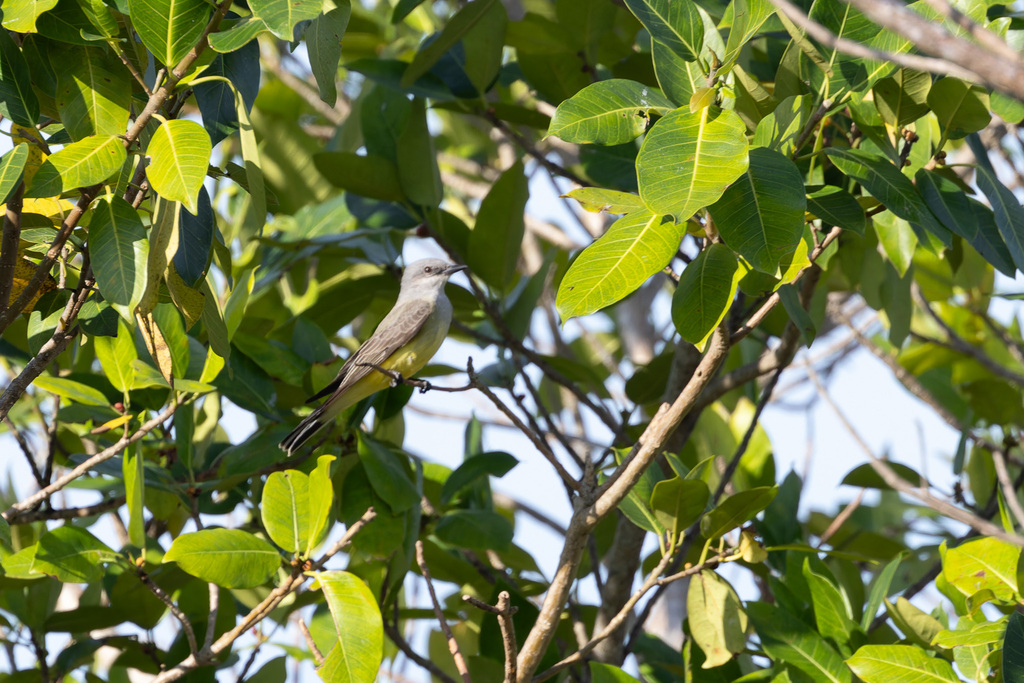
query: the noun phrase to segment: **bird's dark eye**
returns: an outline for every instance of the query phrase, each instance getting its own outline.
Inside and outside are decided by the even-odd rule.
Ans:
[[[430,273],[432,272],[432,268],[430,266],[427,266],[423,268],[425,273]]]

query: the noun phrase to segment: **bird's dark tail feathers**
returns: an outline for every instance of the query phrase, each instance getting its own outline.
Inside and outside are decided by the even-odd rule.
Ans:
[[[308,416],[291,432],[280,442],[279,447],[287,453],[287,457],[291,457],[297,451],[323,427],[328,423],[322,419],[323,414],[323,410],[319,408]]]

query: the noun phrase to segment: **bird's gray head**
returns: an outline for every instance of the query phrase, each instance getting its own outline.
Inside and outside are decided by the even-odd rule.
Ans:
[[[453,265],[441,259],[430,258],[416,261],[405,268],[401,282],[402,289],[428,287],[440,289],[451,275],[465,269],[467,266]]]

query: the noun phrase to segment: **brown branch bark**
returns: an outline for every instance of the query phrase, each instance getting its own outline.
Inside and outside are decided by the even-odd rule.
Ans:
[[[7,202],[3,225],[2,241],[0,241],[0,311],[5,311],[8,306],[12,289],[14,272],[18,259],[18,249],[21,231],[21,216],[25,187],[22,181]]]

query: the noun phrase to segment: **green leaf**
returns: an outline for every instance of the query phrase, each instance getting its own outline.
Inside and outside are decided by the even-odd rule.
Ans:
[[[436,538],[454,546],[480,550],[505,550],[512,542],[513,528],[506,518],[496,512],[488,510],[455,510],[441,517],[435,528]]]
[[[675,254],[685,233],[685,226],[672,223],[666,216],[656,215],[646,210],[638,210],[625,215],[610,226],[606,233],[581,253],[572,264],[560,284],[556,298],[556,307],[563,321],[573,317],[587,315],[618,302],[640,287],[647,279],[667,266]]]
[[[949,583],[966,596],[971,596],[979,591],[987,589],[992,590],[997,599],[1012,600],[1018,589],[1016,573],[1017,564],[1021,554],[1021,549],[994,538],[983,538],[966,542],[955,548],[948,549],[943,558],[943,576]]]
[[[783,662],[798,669],[816,681],[829,681],[833,683],[852,683],[851,673],[839,655],[821,636],[805,623],[782,608],[762,602],[747,603],[747,613],[761,641],[762,648],[773,660]]]
[[[25,196],[31,198],[43,198],[54,197],[64,192],[101,183],[120,170],[126,159],[126,152],[120,139],[113,136],[89,136],[65,147],[47,158],[38,169]]]
[[[57,0],[12,0],[4,3],[2,24],[5,29],[19,33],[36,33],[36,19],[41,15],[57,5]]]
[[[873,89],[875,106],[885,122],[891,126],[899,128],[917,120],[929,111],[928,95],[932,85],[931,74],[904,68],[899,70],[892,76],[882,79],[876,83]]]
[[[777,107],[758,122],[752,143],[753,147],[765,147],[789,157],[795,150],[795,146],[811,115],[811,99],[809,95],[790,96],[779,103]]]
[[[251,588],[264,584],[275,572],[282,562],[279,553],[268,543],[247,532],[235,529],[206,529],[182,535],[176,538],[163,558],[164,562],[175,562],[184,571],[204,581],[228,588]]]
[[[709,487],[701,480],[685,480],[677,476],[670,479],[659,481],[654,487],[650,500],[650,505],[658,522],[676,537],[686,531],[703,513],[710,495]]]
[[[847,647],[854,632],[859,630],[859,625],[852,620],[849,606],[841,591],[825,576],[812,570],[811,558],[804,558],[803,562],[802,573],[810,591],[816,625],[821,636],[831,639],[842,647]]]
[[[737,594],[730,584],[711,570],[703,570],[696,576],[692,577],[688,588],[687,603],[688,625],[695,642],[699,645],[705,656],[702,668],[708,669],[720,666],[731,660],[735,654],[743,652],[746,648],[748,620]]]
[[[574,199],[586,210],[592,212],[604,212],[621,215],[644,208],[643,202],[636,194],[601,188],[577,188],[567,193],[564,197],[570,197]]]
[[[125,451],[122,467],[122,474],[125,484],[126,500],[129,513],[128,533],[130,543],[138,548],[145,548],[146,542],[144,519],[145,477],[144,461],[142,450],[142,444],[138,442],[133,446],[129,446]]]
[[[787,315],[799,330],[803,342],[809,347],[813,342],[816,335],[816,326],[808,311],[804,308],[799,295],[799,291],[795,285],[786,284],[776,289]]]
[[[978,131],[986,127],[992,118],[989,112],[989,98],[985,89],[977,85],[973,85],[952,77],[944,77],[933,84],[927,96],[927,103],[937,117],[942,135],[942,140],[963,138],[970,133]],[[940,143],[935,149],[943,148]]]
[[[626,0],[626,5],[649,32],[652,38],[670,48],[677,56],[689,62],[695,61],[700,54],[704,43],[704,22],[695,3],[690,0]]]
[[[657,121],[646,136],[636,161],[640,196],[651,211],[658,214],[674,216],[677,222],[685,222],[698,210],[719,199],[727,187],[746,171],[748,164],[748,147],[744,125],[735,112],[710,107],[693,114],[686,108],[678,109]]]
[[[677,55],[668,47],[657,41],[651,43],[653,64],[657,80],[665,95],[676,105],[687,105],[695,92],[702,87],[706,87],[706,76],[697,61],[686,61]]]
[[[994,213],[996,225],[1000,234],[1003,238],[1018,269],[1024,269],[1024,210],[1019,199],[1000,181],[993,171],[979,165],[976,169],[976,182],[991,204]]]
[[[757,34],[764,23],[776,10],[769,0],[734,0],[726,11],[725,19],[731,18],[731,24],[724,54],[720,56],[722,63],[719,73],[725,73],[732,67],[739,55],[740,51],[753,36]]]
[[[24,177],[23,173],[29,154],[29,145],[23,142],[18,144],[0,158],[0,203],[6,203],[15,189]]]
[[[932,214],[911,181],[883,157],[863,150],[832,148],[828,148],[827,153],[834,164],[847,176],[860,184],[896,216],[922,228],[939,239],[946,247],[952,244],[951,236]]]
[[[33,380],[33,386],[39,389],[53,393],[64,399],[86,406],[109,406],[110,402],[99,390],[85,384],[64,378],[43,375]]]
[[[210,35],[209,40],[210,46],[214,51],[224,54],[233,52],[245,46],[269,28],[264,21],[254,16],[249,16],[239,21],[232,26]]]
[[[202,0],[128,0],[128,6],[133,25],[143,43],[160,63],[169,68],[175,67],[198,42],[205,28],[211,13],[211,7]]]
[[[304,40],[307,50],[311,69],[317,82],[320,99],[332,107],[336,105],[337,98],[336,82],[338,77],[338,68],[341,56],[341,40],[347,27],[351,13],[350,0],[339,0],[338,6],[331,10],[322,13],[311,21],[304,32]]]
[[[397,166],[385,157],[373,155],[362,156],[347,152],[322,152],[313,156],[315,166],[329,182],[337,187],[361,196],[384,201],[401,202],[405,197],[402,191]]]
[[[333,502],[333,488],[330,473],[331,464],[336,458],[330,455],[321,455],[317,461],[317,467],[309,474],[309,521],[310,527],[308,541],[304,556],[308,558],[329,530],[330,514]]]
[[[283,472],[275,472],[269,475],[263,490],[260,508],[263,524],[270,538],[280,547],[291,554],[307,547],[310,531],[309,476],[297,470],[287,470]]]
[[[429,71],[441,58],[450,49],[471,31],[476,25],[487,17],[492,6],[497,0],[474,0],[461,8],[447,23],[437,38],[421,47],[403,74],[401,80],[401,87],[405,89],[410,87],[414,82]]]
[[[112,561],[117,557],[116,553],[85,529],[68,525],[55,528],[40,538],[35,558],[34,570],[55,576],[59,580],[66,583],[87,583],[100,579],[104,573],[102,563]]]
[[[591,683],[640,683],[637,679],[625,672],[619,667],[590,660],[588,663]]]
[[[462,55],[456,49],[449,52],[452,61],[458,64],[472,87],[471,89],[464,86],[451,88],[456,95],[483,96],[495,83],[502,67],[505,38],[508,22],[508,14],[502,2],[496,2],[491,4],[481,18],[461,39]],[[442,73],[441,69],[435,69],[434,73]]]
[[[10,526],[6,519],[0,517],[0,544],[2,544],[8,549],[10,549],[12,545],[12,539]]]
[[[1013,277],[1016,267],[1008,247],[1001,235],[992,210],[978,202],[971,199],[951,180],[931,170],[919,169],[915,176],[915,183],[930,209],[947,228],[964,239],[979,252],[983,258],[1005,275]]]
[[[707,513],[701,521],[701,531],[705,538],[711,539],[719,537],[740,526],[753,518],[770,504],[778,492],[778,486],[758,487],[736,493],[722,501],[718,506]]]
[[[728,188],[719,200],[708,209],[723,240],[756,269],[774,276],[780,275],[779,264],[792,254],[803,233],[806,204],[802,175],[793,162],[777,152],[762,147],[750,150],[748,168],[744,174]]]
[[[829,185],[807,186],[807,210],[826,225],[833,225],[860,235],[864,235],[868,224],[866,215],[860,203],[848,192],[841,188]]]
[[[337,641],[317,671],[323,680],[332,683],[372,683],[376,678],[383,656],[383,621],[374,595],[363,581],[353,574],[343,571],[331,571],[314,574],[322,590],[331,614]]]
[[[55,54],[66,67],[57,70],[57,90],[56,103],[62,120],[73,141],[92,135],[108,136],[124,134],[128,122],[132,88],[130,77],[120,61],[106,50],[86,47],[73,47]]]
[[[96,202],[91,222],[89,243],[95,277],[101,293],[118,311],[129,322],[133,321],[134,309],[142,299],[147,279],[148,245],[144,226],[136,210],[126,201],[115,195],[107,195]]]
[[[177,119],[165,122],[157,128],[147,149],[151,162],[147,170],[147,176],[154,190],[166,200],[181,202],[193,214],[198,214],[198,196],[208,169],[212,147],[210,138],[202,126],[192,121]]]
[[[633,140],[645,131],[650,124],[652,112],[662,116],[676,108],[659,91],[634,81],[623,79],[612,79],[593,83],[559,104],[546,135],[555,135],[567,142],[581,144],[592,143],[606,145],[622,144]]]
[[[178,244],[172,258],[174,266],[178,274],[187,285],[193,286],[204,278],[210,261],[216,224],[215,216],[210,199],[205,187],[201,187],[198,198],[196,215],[184,210],[178,211]]]
[[[895,268],[901,278],[905,275],[911,264],[918,242],[917,236],[909,223],[891,212],[887,211],[873,217],[873,221],[879,242],[889,260]]]
[[[38,100],[32,88],[32,81],[27,61],[8,31],[0,31],[0,94],[0,113],[20,125],[35,128],[40,113]],[[3,19],[6,25],[6,10]]]
[[[468,259],[471,270],[489,285],[499,289],[505,289],[511,284],[515,275],[525,230],[524,217],[525,206],[529,196],[529,188],[522,162],[518,160],[502,174],[481,202],[474,227],[470,234]]]
[[[921,647],[930,649],[937,636],[943,629],[942,623],[933,616],[916,607],[905,598],[900,596],[895,603],[885,600],[887,612],[895,625],[906,637]]]
[[[433,208],[439,205],[443,197],[443,189],[432,136],[427,125],[426,102],[423,98],[417,97],[412,100],[407,124],[396,140],[396,160],[400,185],[405,195],[412,202],[418,205]]]
[[[117,335],[112,337],[104,336],[94,337],[96,356],[105,375],[116,390],[123,392],[129,392],[134,387],[134,372],[131,365],[138,357],[135,346],[132,329],[126,324],[124,320],[117,317]]]
[[[905,680],[917,683],[937,683],[942,682],[955,683],[961,680],[954,672],[949,662],[939,658],[929,656],[923,649],[909,645],[864,645],[847,662],[849,666],[858,677],[866,683],[890,683],[895,680]]]
[[[844,476],[840,484],[844,485],[883,490],[894,490],[881,477],[870,463],[865,463],[854,468]],[[886,463],[898,476],[914,486],[920,486],[922,482],[922,476],[912,468],[897,462]]]
[[[211,77],[211,81],[201,80],[193,86],[196,102],[199,107],[204,127],[211,139],[211,144],[215,146],[226,137],[238,131],[244,144],[247,137],[254,134],[252,130],[239,130],[242,124],[238,112],[240,106],[248,115],[258,94],[260,85],[259,44],[251,42],[234,51],[219,55],[202,71],[202,78]],[[253,191],[251,183],[241,183],[251,195]],[[220,76],[228,80],[213,79],[214,76]],[[243,150],[243,158],[247,157],[246,150]],[[228,168],[230,177],[231,164]]]
[[[683,339],[703,349],[714,330],[725,317],[733,301],[742,271],[734,253],[723,244],[712,244],[704,250],[683,270],[672,300],[672,319],[677,331]]]
[[[403,464],[400,457],[383,444],[360,432],[358,447],[359,458],[364,467],[373,489],[387,504],[393,513],[398,514],[419,504],[421,495],[407,472],[407,465]]]
[[[902,558],[897,554],[883,569],[875,578],[871,585],[868,597],[862,617],[860,626],[864,633],[868,631],[881,605],[889,593],[892,582]]]
[[[475,455],[467,459],[448,476],[441,489],[441,504],[447,504],[459,492],[474,482],[482,478],[490,476],[502,477],[520,462],[508,453],[500,452],[489,452]]]
[[[1002,672],[1003,680],[1008,681],[1024,680],[1024,616],[1018,611],[1014,611],[1010,616],[1007,624],[1005,637],[1002,646]]]

